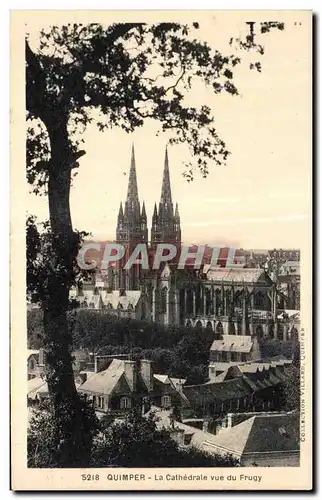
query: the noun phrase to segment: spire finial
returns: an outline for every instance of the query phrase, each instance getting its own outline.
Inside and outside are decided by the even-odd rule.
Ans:
[[[175,217],[178,221],[180,218],[178,206],[178,203],[176,203],[175,212]]]
[[[145,206],[145,202],[143,200],[142,209],[142,217],[147,218]]]
[[[123,218],[123,209],[122,202],[120,202],[120,205],[118,217],[119,219],[122,218]]]
[[[167,147],[166,145],[165,154],[164,168],[163,175],[163,179],[162,186],[160,203],[166,204],[170,206],[171,206],[172,202],[171,188],[170,181],[169,167],[168,152]]]
[[[139,203],[139,201],[137,183],[136,169],[135,156],[134,148],[134,144],[132,144],[131,164],[130,169],[128,188],[127,195],[127,202],[130,207],[135,207],[133,206]]]

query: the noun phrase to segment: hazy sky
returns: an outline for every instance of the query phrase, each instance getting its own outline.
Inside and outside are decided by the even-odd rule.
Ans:
[[[210,105],[215,113],[218,132],[231,152],[225,167],[211,166],[207,180],[198,175],[191,184],[182,177],[183,168],[182,161],[189,159],[188,149],[185,145],[169,147],[169,160],[173,200],[178,202],[181,219],[183,241],[187,243],[226,243],[248,248],[285,247],[301,247],[310,221],[311,144],[310,45],[310,13],[304,12],[257,14],[252,19],[261,16],[263,21],[287,16],[285,30],[270,33],[262,38],[266,51],[261,60],[263,71],[259,73],[243,68],[238,69],[235,82],[242,96],[215,95],[199,86],[189,97],[190,103]],[[96,239],[114,239],[117,213],[120,203],[126,196],[132,141],[135,146],[136,161],[140,202],[145,201],[150,226],[154,202],[159,200],[160,196],[165,146],[169,137],[163,134],[156,138],[157,124],[149,123],[131,136],[118,130],[99,132],[94,125],[89,126],[84,136],[86,154],[81,160],[71,195],[71,205],[74,228],[90,231]],[[236,36],[250,16],[246,12],[230,13],[222,12],[194,13],[194,20],[199,20],[201,28],[199,35],[215,47],[231,52],[228,43],[230,36]],[[28,199],[28,211],[44,219],[48,217],[47,199],[30,195]],[[45,23],[35,19],[26,28],[31,32],[36,32],[38,27]]]

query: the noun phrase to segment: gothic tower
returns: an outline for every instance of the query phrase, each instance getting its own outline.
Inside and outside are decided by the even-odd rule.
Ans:
[[[166,147],[163,177],[160,201],[158,211],[155,203],[152,219],[151,238],[151,244],[153,248],[159,243],[171,243],[177,246],[181,246],[181,234],[179,210],[177,203],[174,212],[171,191],[170,176],[169,169],[168,152]]]
[[[116,242],[123,245],[126,248],[124,258],[117,262],[115,289],[136,290],[140,289],[140,278],[141,270],[140,266],[134,265],[127,271],[123,269],[125,263],[138,243],[143,243],[147,244],[148,240],[147,218],[144,201],[141,210],[138,193],[136,170],[134,144],[132,150],[131,162],[127,195],[123,210],[122,202],[120,205],[116,230]]]

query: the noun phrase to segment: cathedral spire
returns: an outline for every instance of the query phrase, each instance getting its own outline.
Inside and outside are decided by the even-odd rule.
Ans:
[[[130,207],[134,207],[137,204],[139,204],[138,189],[137,185],[136,166],[135,161],[134,144],[132,144],[132,151],[131,162],[129,178],[128,188],[127,195],[127,203]]]
[[[165,154],[165,158],[163,176],[161,195],[160,204],[164,204],[169,206],[170,207],[172,203],[171,187],[170,182],[169,166],[168,155],[167,147],[166,146]]]
[[[143,200],[142,209],[141,217],[145,219],[146,220],[147,218],[145,206],[145,202]]]
[[[174,216],[177,221],[180,221],[179,209],[178,208],[178,203],[176,203],[175,212],[175,216]]]
[[[118,219],[122,219],[124,215],[123,213],[123,209],[122,202],[120,202],[120,206],[119,210]]]

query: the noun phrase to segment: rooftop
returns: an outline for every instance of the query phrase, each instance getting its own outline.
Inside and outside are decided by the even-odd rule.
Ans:
[[[222,338],[214,340],[210,349],[212,351],[236,352],[245,353],[249,353],[253,346],[253,341],[251,336],[241,335],[222,335]]]

